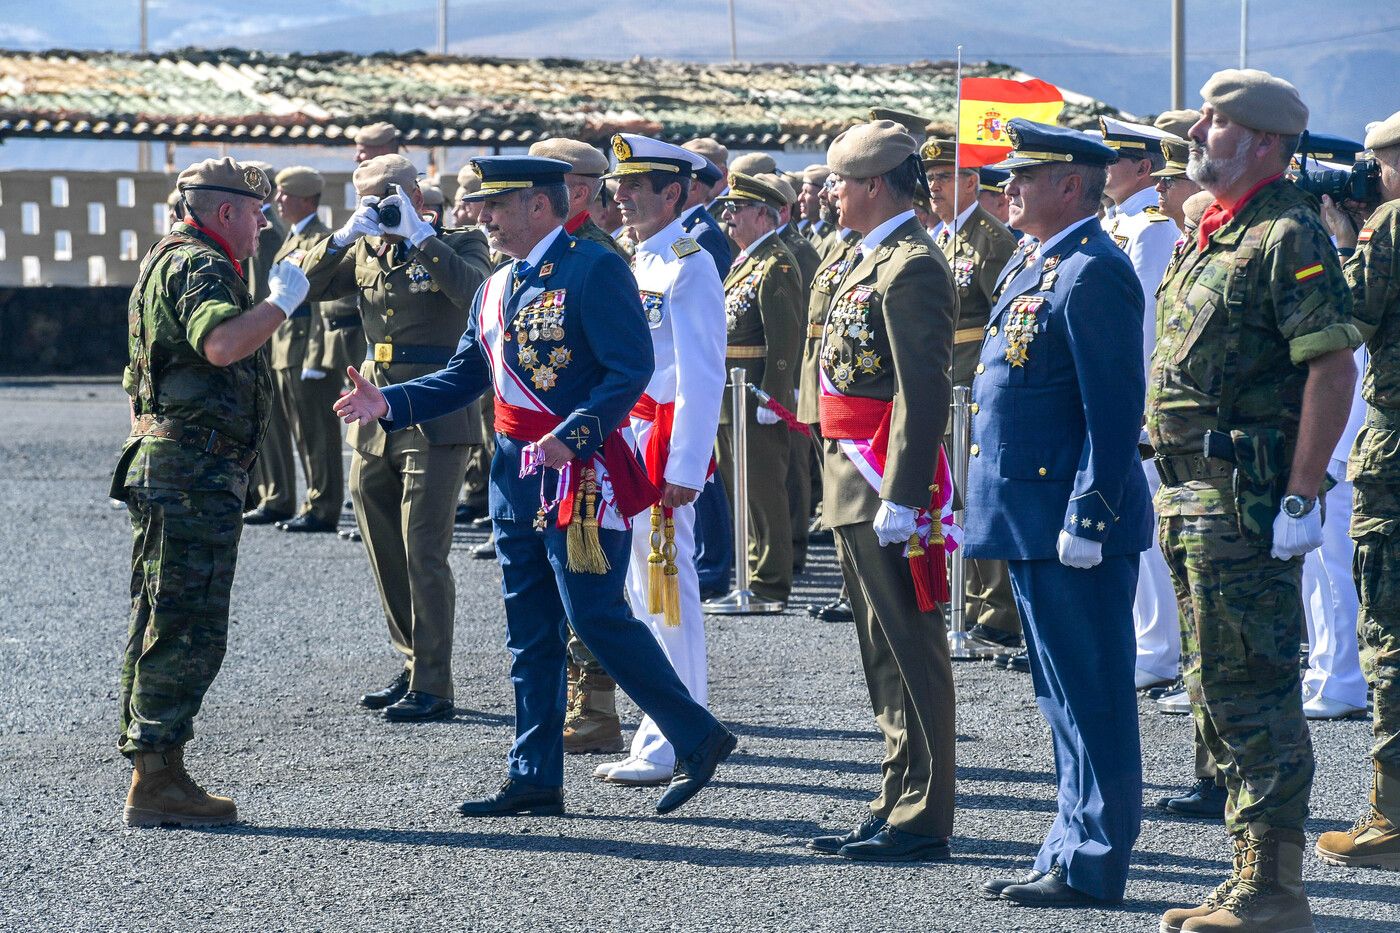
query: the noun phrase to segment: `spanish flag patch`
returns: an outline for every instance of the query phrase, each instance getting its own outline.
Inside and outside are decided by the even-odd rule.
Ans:
[[[1320,262],[1300,269],[1295,272],[1295,280],[1300,283],[1308,281],[1323,274],[1324,266]]]
[[[1358,243],[1366,243],[1370,241],[1374,233],[1374,229],[1369,227],[1365,227],[1360,232],[1358,236]]]

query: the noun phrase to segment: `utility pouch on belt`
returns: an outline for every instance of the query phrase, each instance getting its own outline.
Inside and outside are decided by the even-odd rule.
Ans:
[[[1273,523],[1278,513],[1287,480],[1287,467],[1284,460],[1285,442],[1283,432],[1275,429],[1259,428],[1248,433],[1232,429],[1229,434],[1235,467],[1232,476],[1232,489],[1236,506],[1238,527],[1242,535],[1259,541],[1271,542]]]

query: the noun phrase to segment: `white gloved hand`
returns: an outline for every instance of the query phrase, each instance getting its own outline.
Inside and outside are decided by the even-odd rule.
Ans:
[[[757,422],[761,425],[772,425],[777,424],[782,420],[778,413],[767,407],[762,405],[757,408],[756,416]]]
[[[300,267],[288,261],[284,260],[273,265],[268,272],[269,293],[267,301],[275,305],[288,317],[305,301],[309,290],[309,281]]]
[[[873,524],[878,541],[882,547],[890,545],[907,543],[910,537],[915,534],[917,527],[916,519],[918,510],[882,499]]]
[[[384,234],[397,235],[409,241],[414,247],[418,247],[424,240],[436,233],[433,226],[418,214],[409,198],[400,194],[394,194],[380,201],[380,208],[396,204],[400,209],[400,222],[392,227],[380,223],[379,228]]]
[[[1065,566],[1077,569],[1091,569],[1102,562],[1102,543],[1071,535],[1061,529],[1057,541],[1057,552],[1060,562]]]
[[[327,374],[325,371],[315,368],[304,368],[301,372],[301,380],[320,380],[326,378]]]
[[[1309,513],[1300,518],[1292,518],[1281,508],[1273,524],[1273,541],[1271,553],[1275,559],[1286,560],[1301,556],[1320,547],[1323,540],[1321,507],[1316,503]]]
[[[332,235],[332,244],[342,250],[363,236],[380,234],[380,227],[376,211],[376,207],[380,199],[373,195],[361,197],[359,206],[343,226]]]

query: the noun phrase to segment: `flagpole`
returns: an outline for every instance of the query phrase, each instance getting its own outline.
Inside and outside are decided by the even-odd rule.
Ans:
[[[954,160],[953,171],[954,215],[950,223],[950,241],[954,242],[954,254],[956,255],[957,220],[960,215],[960,189],[961,185],[960,168],[961,91],[963,46],[959,44],[957,50],[956,99],[954,121]]]

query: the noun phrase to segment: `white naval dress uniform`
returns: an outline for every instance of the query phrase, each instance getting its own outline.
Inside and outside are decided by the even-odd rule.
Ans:
[[[725,382],[726,321],[724,289],[713,259],[684,231],[680,218],[636,247],[634,272],[651,328],[655,359],[655,371],[645,393],[659,404],[675,402],[673,429],[664,481],[697,490],[705,485],[714,449]],[[691,696],[702,705],[708,705],[707,657],[699,585],[694,559],[694,505],[673,510],[681,613],[681,625],[668,627],[661,614],[648,614],[648,558],[651,550],[647,516],[639,516],[633,536],[627,588],[633,612],[649,625]],[[675,765],[675,752],[651,718],[645,717],[634,736],[630,754],[667,770]],[[633,417],[631,424],[639,452],[645,450],[653,424]]]
[[[1347,461],[1353,443],[1366,415],[1358,378],[1348,423],[1332,456],[1328,471],[1339,483],[1326,493],[1322,547],[1305,555],[1302,582],[1302,595],[1309,636],[1308,668],[1303,679],[1304,701],[1319,697],[1359,709],[1367,708],[1367,685],[1360,667],[1357,621],[1359,605],[1352,572],[1353,542],[1348,535],[1352,511],[1353,484],[1345,479]],[[1355,351],[1359,371],[1364,373],[1368,353],[1364,346]]]
[[[1143,343],[1144,356],[1149,372],[1156,339],[1156,292],[1162,280],[1181,232],[1174,222],[1158,210],[1159,200],[1155,188],[1146,188],[1132,195],[1103,220],[1104,228],[1127,254],[1143,288],[1145,303]],[[1156,679],[1171,680],[1176,677],[1180,654],[1180,629],[1179,612],[1171,577],[1155,534],[1151,548],[1141,554],[1134,610],[1134,623],[1137,645],[1136,668],[1139,673]],[[1154,496],[1160,484],[1156,469],[1149,460],[1143,463],[1150,494]]]

